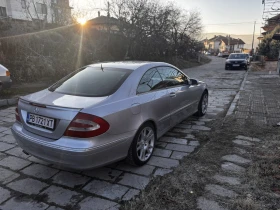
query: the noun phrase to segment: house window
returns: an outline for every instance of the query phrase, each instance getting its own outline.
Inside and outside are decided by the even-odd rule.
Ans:
[[[26,9],[26,0],[21,0],[21,5],[23,9]]]
[[[7,17],[6,7],[0,7],[0,17]]]
[[[40,3],[36,3],[36,5],[37,13],[42,14],[47,14],[47,5],[45,4]]]

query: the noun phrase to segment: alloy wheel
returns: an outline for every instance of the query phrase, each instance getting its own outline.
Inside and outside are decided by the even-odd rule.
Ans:
[[[202,113],[205,114],[207,110],[208,106],[208,96],[209,95],[205,94],[202,101]]]
[[[143,162],[149,159],[153,151],[154,147],[155,139],[155,135],[153,129],[149,127],[145,127],[141,132],[138,138],[137,143],[137,147],[136,149],[138,158]]]

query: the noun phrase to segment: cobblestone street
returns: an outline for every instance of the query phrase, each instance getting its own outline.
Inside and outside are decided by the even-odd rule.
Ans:
[[[50,210],[67,209],[118,209],[124,202],[132,199],[145,189],[151,180],[172,172],[174,168],[180,165],[180,160],[198,149],[201,143],[195,138],[198,132],[210,132],[211,128],[206,124],[214,119],[223,118],[240,87],[245,75],[245,71],[224,71],[224,65],[225,59],[214,57],[211,63],[200,67],[184,70],[190,77],[199,79],[206,82],[209,86],[209,107],[207,115],[199,119],[193,117],[184,121],[172,129],[157,141],[154,153],[148,164],[141,167],[133,167],[122,161],[105,167],[88,171],[75,171],[63,169],[23,153],[12,136],[10,128],[15,120],[15,106],[0,110],[0,209],[6,210],[27,209],[46,209]],[[280,98],[275,95],[280,83],[275,83],[274,92],[265,91],[266,79],[273,80],[274,75],[262,77],[249,74],[245,90],[241,93],[237,108],[236,115],[240,120],[248,118],[250,113],[255,113],[250,117],[269,124],[280,121],[280,115],[275,115],[275,110],[280,104]],[[231,169],[243,171],[237,166],[226,164],[230,162],[248,164],[248,160],[237,156],[224,156],[225,164],[221,167],[225,170]],[[224,196],[234,197],[235,193],[221,188],[215,185],[208,185],[205,190]],[[238,179],[223,176],[223,174],[217,174],[216,179],[222,181],[229,182],[234,185],[239,183]],[[207,204],[207,199],[201,197],[198,202],[201,208]],[[256,83],[250,84],[253,80],[263,81],[257,88]],[[240,141],[245,138],[236,138]],[[253,141],[245,141],[249,143]]]

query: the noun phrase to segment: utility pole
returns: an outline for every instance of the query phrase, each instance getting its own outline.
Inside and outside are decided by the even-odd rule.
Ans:
[[[110,17],[110,4],[108,0],[107,5],[108,9],[107,16]]]
[[[230,41],[230,35],[228,35],[228,42],[229,50],[229,54],[231,52]]]
[[[241,52],[241,51],[239,47],[239,41],[240,39],[238,37],[237,49],[239,52],[240,54]]]
[[[253,57],[254,45],[254,40],[255,34],[255,30],[256,20],[254,23],[253,39],[252,42],[252,51],[251,52]]]

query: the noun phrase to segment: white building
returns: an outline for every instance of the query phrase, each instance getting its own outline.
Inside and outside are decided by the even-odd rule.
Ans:
[[[216,51],[223,52],[242,52],[244,48],[245,43],[244,41],[240,39],[236,39],[229,36],[224,36],[218,35],[220,36],[215,36],[209,40],[207,39],[203,41],[204,43],[205,49],[206,49],[210,52],[218,52]]]
[[[0,0],[0,19],[11,19],[21,21],[43,21],[50,24],[68,24],[71,20],[71,8],[69,5],[69,0]]]
[[[244,49],[245,42],[241,39],[236,39],[230,37],[230,36],[226,36],[228,37],[221,39],[220,44],[220,52],[226,52],[224,51],[228,52],[241,53]]]

